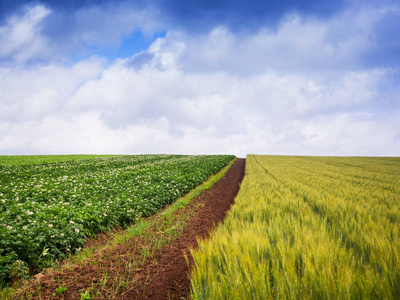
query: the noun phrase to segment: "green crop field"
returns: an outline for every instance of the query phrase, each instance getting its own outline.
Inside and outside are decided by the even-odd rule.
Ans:
[[[199,250],[193,251],[195,266],[192,272],[192,292],[195,299],[371,299],[400,299],[400,158],[313,157],[260,156],[248,155],[246,163],[246,173],[234,205],[223,225],[213,232],[211,239],[200,243]]]
[[[39,270],[54,260],[67,257],[81,248],[87,237],[118,226],[124,228],[139,219],[150,215],[170,204],[202,183],[229,163],[235,157],[227,155],[192,156],[164,155],[138,155],[134,156],[108,156],[104,157],[92,156],[8,156],[0,157],[0,283],[9,281],[11,277],[20,277],[19,272],[29,268]]]
[[[0,157],[0,166],[7,166],[30,165],[37,165],[47,163],[62,162],[73,161],[77,161],[87,159],[107,157],[115,156],[117,155],[11,155],[9,156],[5,155]]]

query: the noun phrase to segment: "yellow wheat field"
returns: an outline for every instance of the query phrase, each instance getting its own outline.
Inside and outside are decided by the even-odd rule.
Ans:
[[[400,299],[400,158],[315,157],[267,156],[248,155],[246,163],[246,174],[235,202],[224,224],[213,233],[210,240],[200,242],[199,250],[193,252],[195,266],[192,272],[192,294],[195,299],[362,299]]]

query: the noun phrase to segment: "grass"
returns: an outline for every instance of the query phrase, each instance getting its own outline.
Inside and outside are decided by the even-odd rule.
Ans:
[[[400,187],[399,182],[400,158],[313,157],[258,156],[248,155],[246,163],[246,174],[235,202],[223,225],[213,233],[210,240],[199,242],[199,251],[192,251],[196,267],[192,272],[192,291],[194,299],[365,299],[400,299]]]

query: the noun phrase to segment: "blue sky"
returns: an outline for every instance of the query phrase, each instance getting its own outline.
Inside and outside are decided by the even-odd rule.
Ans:
[[[270,154],[400,156],[400,5],[395,1],[343,1],[210,1],[165,0],[151,1],[44,1],[0,0],[0,154],[122,153],[180,153],[184,154],[225,153],[243,157],[248,153]]]

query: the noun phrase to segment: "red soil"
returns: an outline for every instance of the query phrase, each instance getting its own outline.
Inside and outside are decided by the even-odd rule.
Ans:
[[[80,294],[90,289],[95,299],[188,299],[190,294],[190,268],[185,257],[186,256],[191,266],[193,262],[189,249],[196,249],[198,239],[207,238],[211,230],[219,223],[223,221],[233,202],[244,174],[245,159],[238,159],[222,179],[215,183],[211,189],[203,192],[197,197],[191,200],[190,204],[176,212],[184,216],[191,216],[181,234],[175,238],[171,238],[168,243],[161,248],[149,251],[155,252],[145,259],[140,260],[143,250],[143,237],[136,237],[109,250],[95,252],[95,256],[68,268],[61,268],[61,270],[39,274],[40,280],[34,279],[30,285],[25,291],[25,295],[32,295],[34,299],[81,299]],[[68,287],[66,291],[60,295],[55,292],[60,285]],[[127,268],[128,264],[132,262],[132,257],[137,259],[134,268]],[[163,231],[159,228],[152,228],[153,235]],[[118,281],[122,278],[129,279],[123,284]],[[107,282],[104,282],[103,274],[107,274]],[[158,215],[151,217],[157,221]],[[104,241],[108,238],[104,236],[100,241]]]

